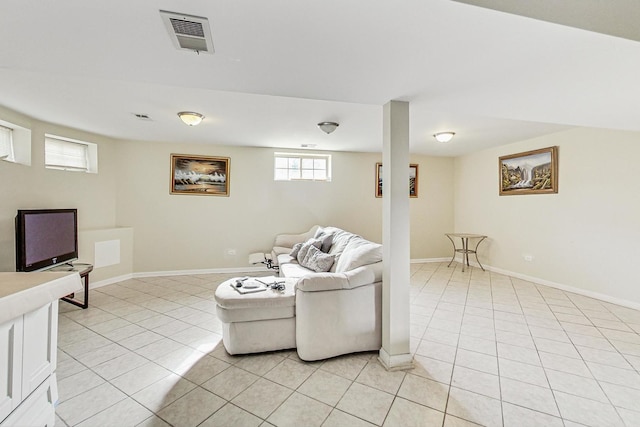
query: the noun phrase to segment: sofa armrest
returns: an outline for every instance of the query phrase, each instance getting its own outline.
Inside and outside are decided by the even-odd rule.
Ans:
[[[272,254],[275,254],[274,259],[278,256],[282,254],[289,254],[292,250],[293,249],[289,247],[275,246],[274,246],[272,250]]]
[[[300,291],[309,292],[324,291],[346,289],[352,289],[382,281],[382,262],[377,263],[363,266],[347,272],[341,273],[318,273],[310,274],[299,279],[295,287]]]
[[[319,226],[315,224],[310,230],[304,233],[298,234],[280,234],[276,236],[275,240],[274,247],[280,247],[291,248],[297,243],[302,243],[314,236]]]
[[[289,248],[277,246],[276,246],[272,248],[271,257],[271,258],[274,265],[279,265],[279,259],[281,255],[288,255],[291,251],[293,249]]]
[[[309,292],[323,291],[344,289],[348,289],[349,283],[345,273],[314,273],[301,277],[296,284],[296,289],[300,291]]]

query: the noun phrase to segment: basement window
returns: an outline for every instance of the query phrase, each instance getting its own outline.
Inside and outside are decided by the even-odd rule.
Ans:
[[[13,141],[13,129],[11,128],[0,125],[0,159],[5,160],[10,162],[14,162]]]
[[[45,167],[51,169],[91,173],[97,173],[97,145],[92,143],[46,134],[45,137]]]
[[[331,156],[323,154],[274,153],[274,181],[318,181],[331,182]]]
[[[0,159],[9,162],[31,166],[31,130],[0,119]]]

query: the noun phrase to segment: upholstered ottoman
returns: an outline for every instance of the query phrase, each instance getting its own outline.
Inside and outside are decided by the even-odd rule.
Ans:
[[[295,317],[295,280],[272,277],[256,278],[263,282],[268,283],[285,281],[285,290],[281,291],[268,288],[264,291],[242,294],[232,287],[236,282],[236,278],[225,281],[218,286],[215,293],[217,315],[223,325],[223,342],[228,354],[243,354],[296,348]]]

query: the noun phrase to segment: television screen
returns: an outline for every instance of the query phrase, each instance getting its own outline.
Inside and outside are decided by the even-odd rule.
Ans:
[[[34,271],[48,268],[77,259],[78,254],[77,245],[77,209],[54,209],[49,210],[19,210],[16,219],[16,271]]]

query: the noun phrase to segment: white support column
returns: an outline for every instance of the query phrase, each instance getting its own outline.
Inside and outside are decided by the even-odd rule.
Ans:
[[[409,172],[409,102],[391,101],[383,106],[383,282],[382,305],[382,347],[379,353],[379,360],[389,371],[412,368],[412,356],[410,352],[409,286],[410,282],[410,251]]]

